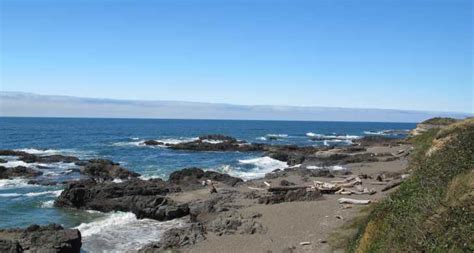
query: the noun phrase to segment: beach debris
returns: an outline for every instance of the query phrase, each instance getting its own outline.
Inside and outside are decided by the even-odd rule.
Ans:
[[[248,189],[253,190],[263,191],[266,189],[254,187],[249,186]]]
[[[271,184],[266,181],[262,182],[268,187],[271,187]]]
[[[301,247],[302,246],[309,245],[312,243],[310,242],[300,242]]]
[[[341,204],[349,204],[362,205],[366,205],[371,203],[371,200],[363,200],[355,199],[345,198],[341,198],[337,201]]]
[[[203,181],[202,180],[202,184],[205,186],[208,186],[208,188],[211,194],[216,193],[217,193],[217,189],[215,187],[213,182],[211,181],[213,180],[208,180],[210,179]]]
[[[339,215],[334,216],[338,219],[343,220],[343,217]]]
[[[388,183],[381,191],[384,192],[397,186],[401,184],[404,180],[405,179],[396,179],[398,180],[394,180]]]

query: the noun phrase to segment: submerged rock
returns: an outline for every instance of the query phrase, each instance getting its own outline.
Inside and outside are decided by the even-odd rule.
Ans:
[[[8,168],[1,166],[0,167],[0,179],[10,179],[16,177],[23,177],[30,178],[39,176],[43,174],[42,172],[29,168],[21,166],[14,167],[12,168]]]
[[[10,229],[0,230],[0,252],[64,252],[79,253],[82,244],[80,231],[76,229],[65,229],[61,226],[56,224],[51,224],[46,226],[32,225],[25,229]]]

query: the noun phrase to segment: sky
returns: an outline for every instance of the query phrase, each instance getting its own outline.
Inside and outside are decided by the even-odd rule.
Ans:
[[[473,112],[473,5],[471,0],[367,0],[313,1],[287,0],[222,1],[214,0],[165,1],[83,0],[70,1],[24,0],[0,0],[1,35],[0,91],[14,91],[97,98],[153,100],[168,100],[257,105],[326,106],[334,107]]]

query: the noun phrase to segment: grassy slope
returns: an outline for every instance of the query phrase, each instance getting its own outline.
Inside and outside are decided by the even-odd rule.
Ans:
[[[469,119],[451,125],[442,129],[432,129],[425,133],[415,137],[411,140],[415,146],[415,152],[411,158],[409,169],[412,173],[410,178],[385,200],[375,206],[366,219],[360,226],[356,239],[349,247],[349,252],[421,252],[474,252],[474,246],[474,178],[473,174],[474,164],[474,119]]]

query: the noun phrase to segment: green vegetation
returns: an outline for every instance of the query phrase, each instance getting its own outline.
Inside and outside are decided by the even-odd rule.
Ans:
[[[348,247],[350,252],[474,252],[474,171],[474,119],[467,119],[450,125],[441,129],[432,129],[411,139],[416,151],[412,154],[409,169],[412,176],[386,199],[375,206],[364,222],[360,222],[360,227],[355,240]]]
[[[422,122],[422,124],[441,125],[439,126],[445,125],[449,125],[454,123],[458,121],[458,120],[451,118],[435,117]]]

